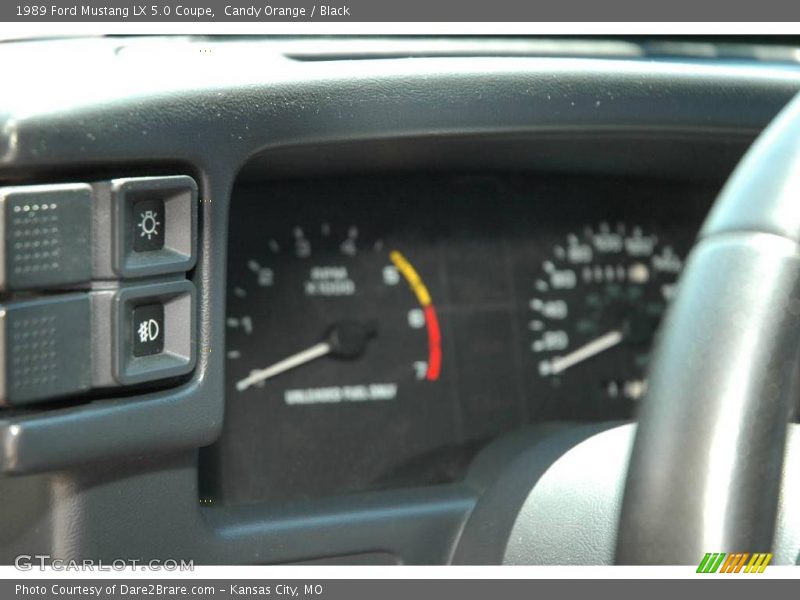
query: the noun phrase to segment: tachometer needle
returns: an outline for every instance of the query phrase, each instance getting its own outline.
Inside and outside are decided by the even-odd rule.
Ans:
[[[556,375],[575,365],[607,350],[619,344],[623,339],[623,335],[621,331],[617,330],[613,330],[591,341],[570,353],[564,356],[553,358],[550,363],[549,374]]]
[[[377,335],[377,326],[374,322],[362,323],[351,321],[343,321],[331,327],[326,335],[325,340],[263,369],[253,371],[246,377],[236,383],[236,389],[241,392],[254,385],[276,376],[282,373],[327,355],[343,358],[355,358],[362,354],[365,349],[368,340]]]
[[[279,374],[314,360],[330,353],[332,347],[326,342],[321,342],[309,348],[280,361],[264,369],[253,371],[246,377],[236,383],[236,389],[239,391],[244,391],[252,385],[262,382]]]

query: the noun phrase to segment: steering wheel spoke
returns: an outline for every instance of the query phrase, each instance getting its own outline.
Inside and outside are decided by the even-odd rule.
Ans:
[[[745,157],[720,196],[685,267],[677,293],[657,340],[649,381],[631,457],[619,527],[616,562],[623,564],[697,564],[706,552],[768,552],[772,549],[790,405],[796,392],[800,319],[800,100],[796,98],[770,126]]]

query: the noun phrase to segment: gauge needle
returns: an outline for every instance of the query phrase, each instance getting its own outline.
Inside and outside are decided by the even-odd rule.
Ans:
[[[550,374],[556,375],[577,364],[588,359],[613,347],[620,343],[623,339],[623,335],[621,331],[617,330],[613,330],[591,341],[570,353],[562,357],[553,358],[550,364]]]
[[[326,342],[321,342],[309,348],[280,361],[264,369],[253,371],[246,377],[236,383],[236,390],[243,391],[252,385],[262,382],[279,374],[314,360],[330,353],[332,347]]]
[[[325,340],[269,366],[263,369],[253,371],[246,377],[236,383],[236,389],[241,392],[254,385],[276,376],[279,374],[327,355],[343,358],[355,358],[364,352],[367,341],[377,334],[377,326],[373,323],[361,323],[350,321],[343,321],[330,328],[326,336]]]

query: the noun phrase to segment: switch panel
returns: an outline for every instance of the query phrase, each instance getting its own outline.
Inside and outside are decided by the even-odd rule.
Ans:
[[[92,188],[87,184],[69,184],[65,185],[41,185],[0,188],[0,230],[4,238],[0,248],[0,290],[13,291],[68,286],[88,282],[92,277]]]
[[[3,375],[0,379],[0,404],[11,405],[23,405],[43,400],[88,391],[91,386],[90,304],[87,293],[61,295],[39,299],[11,302],[0,307],[0,367]]]
[[[127,178],[83,183],[0,187],[0,405],[17,406],[52,400],[99,389],[110,389],[181,376],[195,367],[195,287],[185,276],[195,265],[197,248],[197,184],[188,175]]]

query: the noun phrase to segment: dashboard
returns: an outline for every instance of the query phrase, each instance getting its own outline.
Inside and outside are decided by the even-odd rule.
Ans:
[[[246,183],[232,194],[226,323],[226,430],[214,451],[222,476],[211,493],[229,503],[278,502],[368,490],[459,481],[477,452],[493,439],[525,425],[562,421],[599,421],[631,418],[646,387],[646,365],[654,334],[670,300],[685,257],[717,190],[709,184],[579,175],[479,173],[388,174]]]
[[[720,188],[751,143],[800,88],[796,51],[674,56],[650,55],[646,39],[624,42],[634,53],[611,55],[586,42],[505,40],[513,54],[481,39],[460,39],[458,56],[449,54],[452,40],[175,38],[121,36],[2,43],[0,55],[8,85],[0,102],[0,186],[74,193],[82,213],[58,212],[64,242],[83,247],[76,275],[52,268],[59,287],[15,285],[3,292],[3,305],[48,311],[57,300],[79,298],[82,318],[52,313],[74,330],[55,351],[60,361],[83,361],[80,386],[50,388],[33,401],[0,407],[0,496],[9,510],[0,511],[0,563],[31,551],[65,558],[182,557],[203,564],[278,564],[319,561],[367,564],[503,564],[512,538],[535,564],[611,563],[632,422],[647,388],[648,355],[696,236]],[[796,523],[779,524],[775,564],[796,562]],[[538,520],[525,522],[539,538],[511,533],[527,497],[537,497]],[[126,369],[138,365],[165,368],[154,377]],[[6,223],[29,226],[23,205]],[[24,338],[18,350],[40,351],[39,340]],[[143,241],[156,222],[165,234]]]

